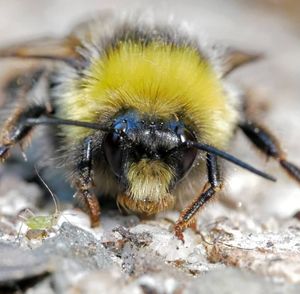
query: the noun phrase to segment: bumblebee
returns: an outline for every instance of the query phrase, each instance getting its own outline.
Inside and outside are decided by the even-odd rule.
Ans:
[[[15,145],[25,146],[32,131],[37,125],[46,125],[53,130],[53,137],[60,162],[69,173],[70,184],[76,189],[76,197],[80,199],[91,220],[91,227],[99,226],[100,208],[98,198],[107,195],[115,197],[117,204],[126,211],[144,215],[151,215],[173,207],[183,200],[193,198],[181,212],[174,229],[176,236],[183,241],[183,230],[191,224],[199,210],[222,189],[224,176],[223,169],[224,159],[274,182],[274,177],[263,172],[226,152],[237,129],[241,129],[249,140],[267,156],[275,159],[292,178],[300,183],[300,169],[287,160],[278,142],[268,130],[252,120],[243,109],[240,97],[227,85],[226,78],[234,69],[245,63],[255,60],[257,56],[234,50],[225,50],[218,59],[198,38],[180,26],[143,21],[137,18],[123,18],[113,14],[101,16],[96,20],[79,25],[67,37],[60,39],[41,39],[0,50],[0,57],[37,62],[37,66],[9,80],[7,89],[15,89],[17,85],[19,95],[24,97],[3,122],[0,141],[0,159],[6,159]],[[33,95],[33,89],[44,80],[44,92]],[[17,96],[16,91],[10,91],[10,96]]]

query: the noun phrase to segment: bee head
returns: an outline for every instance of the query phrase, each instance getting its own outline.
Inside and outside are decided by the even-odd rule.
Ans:
[[[106,159],[111,169],[115,175],[123,185],[131,198],[142,200],[151,200],[158,199],[168,192],[190,169],[196,157],[197,150],[193,148],[182,148],[184,142],[192,140],[195,140],[193,133],[186,128],[182,122],[177,119],[171,120],[161,120],[156,118],[143,116],[133,111],[126,111],[116,117],[113,123],[112,130],[104,136],[103,146]]]

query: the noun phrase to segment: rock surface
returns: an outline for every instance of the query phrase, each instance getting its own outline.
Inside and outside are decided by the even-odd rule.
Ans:
[[[154,220],[141,220],[135,216],[122,216],[118,211],[111,209],[103,210],[101,228],[92,230],[85,215],[74,209],[69,209],[70,204],[63,204],[60,212],[54,216],[58,219],[50,230],[29,230],[24,219],[20,219],[20,213],[27,207],[37,215],[54,213],[53,204],[40,209],[45,188],[33,182],[34,167],[30,163],[19,168],[14,161],[0,167],[0,293],[25,293],[30,294],[77,293],[132,293],[184,294],[191,293],[244,293],[300,293],[300,219],[294,216],[300,209],[300,188],[281,172],[276,163],[262,161],[239,133],[232,147],[233,154],[279,177],[277,184],[269,183],[237,168],[228,167],[225,192],[220,201],[210,204],[199,216],[195,230],[185,230],[185,244],[173,237],[172,226],[178,215],[177,211],[158,215]],[[0,45],[41,35],[58,35],[66,31],[75,23],[98,9],[113,8],[132,10],[139,6],[144,9],[162,7],[158,13],[162,18],[173,12],[175,19],[187,19],[212,40],[223,41],[230,45],[265,54],[265,59],[236,72],[230,79],[246,88],[260,107],[255,115],[282,138],[291,158],[300,166],[298,135],[300,127],[299,77],[300,73],[299,4],[298,0],[274,1],[229,0],[225,2],[220,0],[205,1],[201,0],[177,1],[120,1],[91,0],[88,5],[84,0],[45,1],[29,0],[25,3],[18,1],[0,1]],[[60,186],[54,190],[64,199],[69,192]]]

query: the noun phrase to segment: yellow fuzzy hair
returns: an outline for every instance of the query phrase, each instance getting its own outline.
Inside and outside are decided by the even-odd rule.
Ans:
[[[131,108],[143,113],[167,119],[179,114],[185,119],[193,123],[196,132],[203,142],[219,147],[226,146],[230,138],[237,119],[237,113],[234,107],[230,104],[220,81],[209,62],[201,56],[197,50],[188,46],[172,46],[157,42],[150,43],[146,46],[132,41],[123,42],[117,49],[112,49],[106,55],[93,59],[85,77],[70,84],[71,89],[62,96],[60,117],[69,119],[93,122],[100,122],[105,118],[113,116],[116,112],[123,108]],[[70,140],[81,139],[90,134],[91,130],[67,126],[66,133]]]
[[[163,198],[165,194],[167,194],[171,180],[173,179],[173,172],[168,165],[158,160],[151,160],[143,159],[136,163],[132,163],[129,168],[128,175],[128,180],[130,184],[129,191],[129,195],[131,199],[136,200],[146,199],[149,201],[158,202],[160,198]]]
[[[132,163],[129,168],[128,175],[129,188],[125,196],[124,194],[118,195],[117,201],[120,206],[127,210],[149,215],[168,209],[173,208],[175,200],[174,196],[169,193],[169,187],[174,175],[172,169],[166,164],[158,160],[143,159],[136,163]]]

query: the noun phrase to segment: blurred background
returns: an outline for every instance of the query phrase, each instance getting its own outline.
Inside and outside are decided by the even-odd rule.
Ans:
[[[77,23],[87,18],[95,16],[98,11],[105,9],[115,9],[121,12],[126,11],[149,11],[157,17],[162,19],[171,17],[178,22],[184,21],[190,23],[197,34],[202,35],[211,42],[219,43],[252,52],[264,53],[264,59],[240,69],[231,76],[230,80],[243,88],[251,94],[253,105],[257,105],[258,112],[253,114],[270,129],[280,140],[290,159],[300,166],[300,30],[300,1],[296,0],[190,0],[181,1],[112,0],[108,1],[104,0],[22,0],[0,0],[0,48],[13,43],[42,36],[61,36],[66,33]],[[257,153],[239,133],[232,147],[233,153],[256,166],[278,177],[278,181],[275,185],[237,168],[231,166],[227,180],[225,193],[232,201],[240,201],[250,211],[259,214],[288,217],[300,210],[300,188],[283,173],[274,162],[269,162]]]

